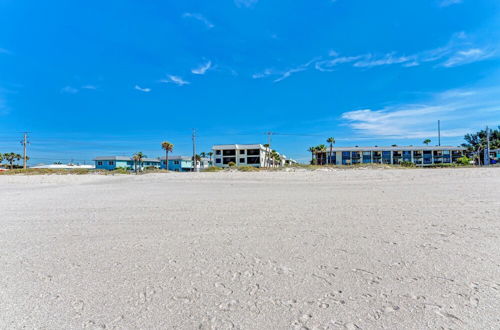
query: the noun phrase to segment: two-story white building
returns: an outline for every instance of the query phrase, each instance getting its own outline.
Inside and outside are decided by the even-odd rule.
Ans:
[[[224,145],[214,145],[212,149],[214,153],[214,166],[221,167],[228,167],[231,162],[236,166],[271,167],[281,166],[283,164],[272,160],[270,156],[271,150],[263,145],[261,144],[228,144]]]

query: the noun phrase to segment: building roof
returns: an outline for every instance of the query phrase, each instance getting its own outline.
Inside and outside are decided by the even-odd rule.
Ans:
[[[374,146],[372,147],[335,147],[331,150],[336,151],[401,151],[406,150],[410,151],[417,150],[424,150],[428,151],[441,150],[458,150],[462,151],[467,149],[462,147],[446,146],[398,146],[394,147],[390,146]],[[329,148],[325,149],[328,153]]]
[[[122,156],[98,156],[100,157],[96,157],[92,160],[97,161],[133,161],[132,157]],[[159,162],[161,161],[157,158],[143,158],[142,161],[145,162]]]
[[[219,150],[238,149],[257,149],[266,150],[266,146],[265,148],[262,144],[225,144],[223,145],[215,145],[211,148],[214,150]]]

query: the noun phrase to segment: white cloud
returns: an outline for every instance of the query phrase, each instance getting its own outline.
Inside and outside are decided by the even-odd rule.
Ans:
[[[253,74],[252,77],[254,79],[258,79],[263,78],[269,76],[273,74],[273,70],[271,69],[266,69],[262,72]]]
[[[335,58],[327,60],[323,60],[315,63],[315,68],[320,71],[325,72],[334,71],[336,66],[340,65],[341,64],[350,63],[359,60],[364,57],[367,57],[365,56],[357,56],[337,57],[338,55],[339,54],[330,52],[330,56],[336,57]]]
[[[0,54],[12,55],[11,54],[13,53],[7,49],[3,48],[0,48]]]
[[[234,3],[239,7],[245,7],[250,8],[256,5],[258,1],[259,0],[234,0]]]
[[[66,86],[61,89],[61,93],[71,94],[75,94],[79,92],[80,91],[76,88],[70,86]]]
[[[463,0],[442,0],[439,2],[439,6],[442,7],[447,7],[452,5],[459,4],[463,2]]]
[[[480,61],[493,57],[496,53],[493,51],[487,51],[482,49],[476,48],[471,49],[458,51],[444,62],[441,66],[448,67],[453,67]]]
[[[138,85],[135,85],[134,88],[136,90],[147,93],[151,92],[151,89],[149,88],[143,88]]]
[[[212,23],[206,18],[201,14],[197,13],[184,13],[183,16],[183,18],[192,18],[201,22],[208,28],[210,29],[215,27],[216,26]]]
[[[81,87],[82,89],[93,90],[97,90],[97,86],[93,85],[85,85]]]
[[[270,76],[279,76],[272,81],[276,83],[281,81],[289,77],[293,74],[295,73],[304,71],[308,69],[311,65],[312,64],[318,60],[318,58],[314,58],[308,62],[298,66],[297,67],[282,71],[278,71],[273,69],[267,69],[260,73],[256,73],[252,75],[252,78],[256,79],[263,78]]]
[[[353,64],[354,67],[371,67],[389,65],[395,64],[399,64],[411,61],[415,59],[415,56],[397,56],[396,57],[394,53],[390,53],[378,58],[369,55],[366,60],[358,61]]]
[[[304,71],[312,66],[317,70],[323,72],[330,72],[335,71],[342,67],[348,66],[356,68],[363,68],[367,69],[382,66],[391,66],[396,65],[407,68],[419,66],[426,63],[434,63],[436,67],[451,67],[468,64],[488,59],[494,57],[498,57],[500,53],[499,48],[482,48],[475,46],[468,36],[463,32],[458,32],[453,35],[448,43],[441,47],[423,51],[408,55],[391,52],[383,54],[375,54],[371,53],[347,55],[340,54],[332,49],[326,57],[318,57],[303,65],[287,70],[267,69],[263,72],[254,74],[251,76],[256,79],[275,75],[281,76],[273,81],[278,82],[289,77],[294,73]]]
[[[182,79],[181,77],[173,75],[167,75],[167,79],[163,79],[159,81],[165,83],[173,83],[179,86],[187,85],[190,84],[189,82]]]
[[[210,69],[212,65],[211,61],[209,61],[204,64],[201,65],[197,68],[191,70],[192,73],[195,74],[199,75],[203,75]]]
[[[274,80],[273,82],[279,82],[289,77],[293,74],[299,72],[305,71],[307,68],[307,66],[298,66],[300,67],[290,69],[282,73],[281,76]]]
[[[428,102],[419,104],[402,104],[375,110],[369,109],[356,110],[343,113],[341,117],[352,129],[364,136],[369,136],[375,138],[427,138],[436,134],[436,120],[441,120],[444,128],[442,132],[442,137],[457,137],[471,131],[470,125],[481,125],[489,120],[495,119],[494,110],[500,108],[500,101],[495,98],[500,88],[493,89],[471,90],[452,90],[437,94]]]

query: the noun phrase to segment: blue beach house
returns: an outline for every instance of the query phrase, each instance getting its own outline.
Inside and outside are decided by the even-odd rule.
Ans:
[[[187,172],[192,171],[192,157],[182,156],[170,156],[167,158],[169,158],[168,162],[169,164],[168,169],[171,171],[183,172]],[[161,167],[162,169],[166,169],[166,158],[162,156],[161,161]]]
[[[114,170],[118,168],[122,168],[132,170],[134,169],[134,162],[132,157],[120,156],[101,156],[94,159],[96,169]],[[140,165],[137,164],[138,168],[142,170],[143,168],[151,167],[160,168],[160,160],[153,158],[144,158]]]
[[[193,164],[192,157],[186,156],[169,156],[169,165],[168,167],[169,171],[185,172],[189,172],[193,170]],[[203,169],[210,167],[210,162],[208,158],[203,158],[197,162],[197,169]],[[161,169],[166,169],[166,160],[165,162],[166,157],[161,157]]]

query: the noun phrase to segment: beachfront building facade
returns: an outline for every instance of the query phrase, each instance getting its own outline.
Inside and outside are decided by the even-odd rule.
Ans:
[[[466,154],[466,149],[462,147],[442,146],[400,146],[382,147],[377,146],[373,147],[336,147],[332,149],[332,154],[330,157],[330,150],[323,151],[315,153],[316,163],[320,165],[330,164],[341,165],[372,164],[400,164],[404,162],[410,162],[420,166],[429,166],[439,164],[447,164],[456,163],[458,159]]]
[[[193,171],[193,164],[192,157],[186,156],[169,156],[168,164],[169,163],[168,167],[169,171],[184,172],[188,172]],[[209,167],[211,163],[208,158],[202,158],[196,162],[197,169],[205,169]],[[161,157],[161,168],[166,170],[166,157]]]
[[[230,163],[236,166],[269,167],[277,167],[285,165],[287,158],[283,155],[279,155],[280,161],[278,161],[271,157],[272,151],[267,147],[261,144],[228,144],[224,145],[214,145],[212,148],[214,155],[214,166],[221,167],[229,167]]]
[[[136,165],[132,157],[120,156],[99,156],[94,159],[96,169],[114,170],[120,168],[134,170]],[[160,160],[153,158],[144,158],[141,163],[137,163],[137,168],[141,170],[149,167],[160,168]]]

